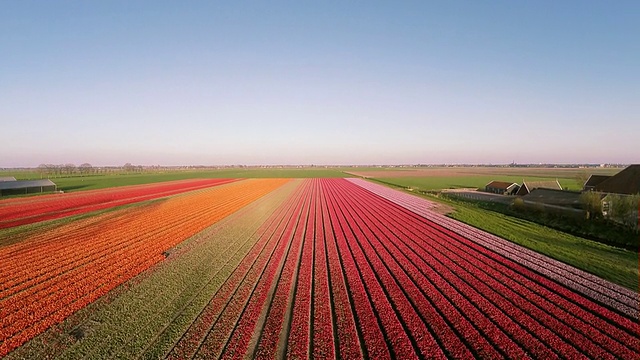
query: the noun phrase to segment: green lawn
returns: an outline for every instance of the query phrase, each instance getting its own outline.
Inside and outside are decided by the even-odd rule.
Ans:
[[[438,176],[430,177],[411,177],[389,178],[376,179],[381,182],[389,183],[404,187],[409,187],[416,190],[426,191],[457,188],[482,188],[491,181],[496,180],[511,182],[522,184],[523,177],[517,176],[471,175],[460,175],[462,176],[442,177]],[[579,188],[575,179],[557,178],[563,188],[571,190],[578,190]],[[538,177],[525,177],[524,181],[537,181],[556,180],[556,178]]]
[[[235,168],[231,169],[209,170],[202,171],[180,170],[153,173],[147,172],[143,173],[81,176],[50,178],[57,184],[59,189],[67,192],[83,190],[90,190],[130,185],[136,185],[159,182],[199,178],[328,178],[345,177],[350,175],[344,173],[342,168],[305,168],[297,169],[293,168],[277,169],[244,169]],[[17,172],[1,171],[0,176],[13,176],[19,179],[40,179],[40,175],[35,172],[25,171]]]

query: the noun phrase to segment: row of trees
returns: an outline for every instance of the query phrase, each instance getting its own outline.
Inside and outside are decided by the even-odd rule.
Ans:
[[[132,165],[131,163],[127,163],[120,167],[95,167],[88,163],[84,163],[77,166],[71,162],[66,164],[40,164],[37,168],[38,173],[40,174],[42,178],[56,176],[54,177],[67,176],[86,175],[112,173],[123,173],[142,172],[144,169],[142,165]]]
[[[92,165],[88,163],[84,163],[78,166],[71,163],[65,164],[40,164],[37,169],[42,176],[47,175],[54,175],[58,176],[63,175],[73,175],[78,173],[83,174],[90,174],[94,172],[94,169]]]

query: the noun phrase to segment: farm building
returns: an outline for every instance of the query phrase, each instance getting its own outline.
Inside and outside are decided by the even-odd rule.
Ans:
[[[583,191],[591,191],[595,189],[595,187],[604,181],[612,177],[608,175],[591,175],[587,180],[583,186]]]
[[[7,177],[0,177],[0,182],[11,181],[16,181],[16,178],[14,177],[10,177],[11,176]]]
[[[543,189],[549,189],[562,190],[561,186],[557,180],[552,181],[533,181],[527,182],[523,181],[523,183],[518,190],[516,195],[523,196],[529,194],[532,190],[540,188]]]
[[[485,186],[485,191],[492,193],[506,195],[514,195],[519,189],[519,185],[515,183],[504,182],[500,181],[492,181]]]
[[[27,194],[45,192],[56,191],[57,185],[47,178],[42,180],[31,180],[9,181],[4,181],[0,182],[0,196]]]
[[[602,200],[602,210],[603,216],[617,222],[640,228],[640,223],[638,215],[640,205],[638,202],[638,194],[640,194],[640,164],[635,164],[629,166],[615,175],[607,179],[596,185],[593,191],[599,192],[604,194]]]
[[[629,166],[618,173],[601,182],[595,186],[594,190],[599,192],[621,194],[632,195],[640,193],[640,164],[635,164]]]
[[[521,198],[526,201],[545,204],[549,205],[560,206],[579,209],[583,207],[581,199],[581,193],[579,192],[554,189],[539,188],[535,188],[528,194]]]

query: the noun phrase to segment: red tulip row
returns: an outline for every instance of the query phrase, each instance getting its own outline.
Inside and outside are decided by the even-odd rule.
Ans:
[[[304,239],[299,239],[302,243],[302,251],[299,265],[295,264],[293,271],[297,271],[296,281],[291,282],[295,289],[295,298],[286,293],[287,299],[292,299],[293,303],[291,307],[289,340],[287,344],[286,353],[288,358],[304,359],[309,358],[310,354],[312,318],[311,311],[313,300],[312,286],[313,282],[314,261],[313,254],[315,237],[319,235],[318,230],[318,219],[319,203],[317,187],[317,181],[312,181],[311,202],[305,228]],[[278,340],[273,336],[263,336],[263,340],[270,338],[271,351],[266,353],[275,356],[277,348],[273,344]],[[260,354],[260,350],[266,348],[261,345],[266,342],[262,340],[257,353]],[[333,350],[333,339],[330,344]],[[290,310],[288,306],[284,311]],[[289,266],[288,262],[285,266]],[[282,334],[278,331],[278,335]]]
[[[358,329],[374,329],[373,333],[380,332],[377,321],[367,323],[362,327],[356,318],[354,301],[344,275],[342,262],[336,240],[337,236],[334,230],[334,223],[331,216],[324,184],[320,189],[322,196],[321,200],[322,208],[322,220],[324,229],[327,261],[328,265],[330,285],[330,293],[323,296],[332,299],[336,331],[334,335],[337,343],[337,357],[343,359],[359,359],[364,357],[364,340],[362,334]],[[328,341],[329,334],[322,333],[315,336],[324,338],[324,343]],[[369,341],[384,341],[384,339],[377,340],[374,336],[369,336]],[[360,315],[362,320],[363,313],[361,309]],[[318,302],[317,295],[313,301]]]
[[[461,236],[477,249],[489,249],[485,252],[496,261],[502,263],[509,269],[519,269],[520,273],[527,275],[546,285],[550,289],[554,289],[560,292],[562,297],[547,290],[545,294],[553,298],[557,305],[570,312],[578,312],[582,318],[587,319],[592,326],[601,327],[596,321],[593,312],[601,312],[603,317],[634,333],[638,332],[638,297],[637,293],[578,270],[574,268],[513,244],[503,239],[493,242],[495,236],[485,234],[476,229],[456,221],[431,212],[411,209],[416,213]],[[376,193],[380,192],[381,196],[385,196],[388,189],[378,187],[374,184],[363,184],[352,178],[352,181]],[[404,207],[407,203],[406,194],[401,193],[394,201]],[[582,296],[577,296],[571,289],[576,290],[597,303],[585,300]],[[580,306],[568,302],[562,298],[574,299]],[[503,252],[504,248],[510,248],[510,253]],[[518,251],[526,255],[516,257]],[[624,336],[613,330],[616,336]],[[563,274],[565,278],[558,278],[559,274]],[[426,200],[418,199],[415,203]],[[597,305],[605,305],[604,309]],[[522,260],[525,256],[529,261]]]
[[[313,226],[307,228],[309,218],[314,217],[311,196],[306,196],[304,206],[300,215],[283,265],[278,277],[275,262],[273,268],[276,272],[273,284],[265,284],[264,288],[275,287],[275,292],[269,301],[269,296],[264,297],[265,304],[268,304],[267,315],[254,357],[261,359],[272,359],[277,357],[279,342],[285,319],[291,307],[290,296],[295,284],[295,277],[299,267],[302,248],[309,232],[313,235]],[[243,335],[238,335],[234,338],[244,340],[245,335],[248,339],[254,330],[253,320],[249,318],[246,325],[247,332]],[[259,313],[263,307],[256,300],[255,313]],[[241,353],[245,346],[246,341],[241,341]],[[238,346],[232,340],[229,345],[234,348]],[[258,300],[263,298],[253,296],[252,298]],[[239,321],[242,325],[245,316]],[[311,195],[311,187],[308,194]]]
[[[315,359],[336,359],[332,318],[326,250],[323,216],[322,194],[319,180],[313,180],[313,209],[308,221],[302,260],[300,264],[288,344],[287,357],[297,359],[305,359],[311,356]]]
[[[199,179],[122,187],[63,194],[55,194],[35,197],[11,199],[0,202],[0,229],[7,228],[70,216],[132,203],[164,197],[188,191],[192,191],[235,181],[234,179]]]

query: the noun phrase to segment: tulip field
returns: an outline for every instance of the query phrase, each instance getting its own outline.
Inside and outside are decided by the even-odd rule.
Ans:
[[[172,195],[187,191],[195,190],[225,183],[234,180],[224,179],[207,179],[205,180],[195,180],[179,181],[148,185],[113,188],[73,193],[62,196],[55,194],[35,197],[17,198],[1,201],[0,206],[0,229],[12,227],[84,213]]]
[[[0,242],[0,357],[15,358],[281,359],[405,359],[444,358],[467,359],[640,359],[639,292],[622,287],[435,212],[430,201],[360,179],[325,179],[238,179],[192,180],[0,201],[0,229],[14,229],[11,236],[41,221],[53,221],[52,226],[26,231],[17,241]],[[77,214],[87,215],[70,221],[54,220]]]

